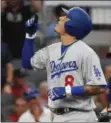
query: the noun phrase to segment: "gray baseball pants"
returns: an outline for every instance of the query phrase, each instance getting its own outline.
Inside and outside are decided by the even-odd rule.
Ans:
[[[53,122],[96,122],[97,120],[97,119],[96,115],[94,111],[84,112],[74,111],[72,112],[67,113],[60,115],[54,114]]]

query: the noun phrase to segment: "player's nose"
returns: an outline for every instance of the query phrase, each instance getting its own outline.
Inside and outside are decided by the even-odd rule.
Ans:
[[[64,21],[67,17],[66,16],[63,16],[59,17],[60,22],[61,21]]]

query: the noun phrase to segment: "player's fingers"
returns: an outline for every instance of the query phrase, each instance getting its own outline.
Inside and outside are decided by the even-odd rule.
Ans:
[[[38,21],[38,14],[36,12],[35,17],[35,22]]]
[[[28,27],[32,26],[34,24],[35,18],[34,17],[26,21],[25,25]]]

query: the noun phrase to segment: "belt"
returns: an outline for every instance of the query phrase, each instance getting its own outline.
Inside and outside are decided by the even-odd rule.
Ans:
[[[89,112],[89,110],[80,109],[70,108],[51,108],[50,110],[54,113],[58,115],[63,115],[61,114],[68,113],[74,111],[85,112]]]

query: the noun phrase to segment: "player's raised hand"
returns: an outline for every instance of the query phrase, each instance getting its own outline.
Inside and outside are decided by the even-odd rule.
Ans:
[[[51,100],[55,101],[56,100],[61,99],[65,97],[66,97],[65,88],[63,87],[56,87],[54,88],[49,90],[48,92],[48,96],[49,96]]]
[[[31,36],[36,33],[36,32],[38,29],[38,15],[36,13],[32,18],[28,19],[25,24],[26,29],[26,33],[27,33]]]

